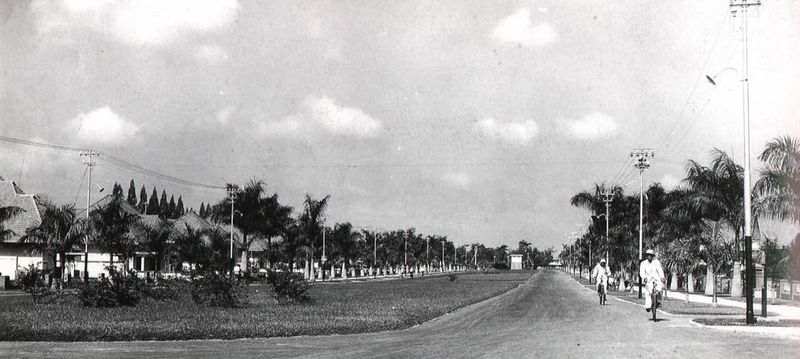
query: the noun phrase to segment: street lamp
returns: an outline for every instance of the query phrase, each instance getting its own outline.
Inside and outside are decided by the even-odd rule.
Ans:
[[[756,323],[753,307],[753,295],[755,276],[755,270],[752,260],[752,221],[750,165],[750,128],[749,73],[748,38],[748,8],[752,6],[761,6],[760,0],[730,0],[731,13],[735,16],[740,9],[742,22],[741,28],[742,32],[742,65],[743,70],[742,79],[742,109],[744,141],[744,227],[744,237],[746,268],[745,273],[746,321],[747,325]],[[713,77],[705,76],[712,85],[716,84]]]

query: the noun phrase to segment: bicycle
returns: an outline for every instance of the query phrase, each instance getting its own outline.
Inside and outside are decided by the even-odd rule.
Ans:
[[[649,311],[652,313],[652,318],[654,322],[657,322],[657,310],[660,305],[659,301],[658,300],[660,292],[657,290],[657,286],[654,284],[652,287],[651,293],[649,294],[651,297],[651,307]],[[650,279],[651,281],[655,281],[659,279]]]
[[[599,297],[599,301],[600,305],[605,305],[607,300],[606,289],[607,291],[607,285],[603,285],[603,283],[607,283],[607,279],[606,279],[605,275],[601,275],[597,283],[597,292]]]

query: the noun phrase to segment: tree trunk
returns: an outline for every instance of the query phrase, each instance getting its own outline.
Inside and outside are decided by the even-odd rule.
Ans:
[[[712,297],[712,307],[716,308],[717,306],[718,308],[717,294],[716,275],[715,273],[712,277],[712,288],[713,292]],[[716,270],[712,272],[716,273]]]
[[[240,271],[244,272],[248,270],[248,256],[249,246],[250,244],[247,239],[247,236],[243,231],[242,236],[242,253],[240,263]]]
[[[272,261],[271,259],[272,255],[271,236],[268,236],[267,239],[268,243],[267,250],[267,267],[271,269],[272,267]],[[291,263],[289,268],[292,269],[291,265]]]
[[[714,287],[713,289],[714,282],[713,284],[712,279],[715,275],[713,268],[711,264],[707,263],[705,283],[705,289],[704,294],[707,295],[713,295]]]
[[[60,258],[61,276],[60,275],[61,279],[62,282],[66,282],[67,278],[66,267],[65,269],[66,257],[66,252],[62,252],[60,253],[59,254]]]

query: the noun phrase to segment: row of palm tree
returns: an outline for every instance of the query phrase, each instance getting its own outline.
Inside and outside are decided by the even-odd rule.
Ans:
[[[711,154],[711,161],[707,166],[695,160],[688,160],[685,165],[685,177],[678,188],[667,192],[659,183],[649,186],[645,193],[645,207],[644,248],[656,248],[666,268],[674,277],[691,274],[705,265],[708,273],[730,273],[733,263],[744,259],[741,251],[744,217],[743,199],[744,171],[726,152],[714,148]],[[630,280],[639,260],[638,235],[638,194],[628,195],[619,187],[597,184],[593,190],[579,193],[571,198],[570,203],[598,215],[605,213],[605,204],[600,194],[607,190],[613,193],[609,238],[605,239],[605,220],[600,223],[594,222],[577,242],[563,247],[561,258],[568,263],[593,263],[598,256],[608,250],[612,269],[624,273]],[[755,220],[768,218],[800,224],[800,140],[786,136],[770,141],[758,158],[765,163],[753,191],[753,208]],[[593,258],[588,258],[588,243],[594,247]],[[796,239],[794,247],[800,249],[800,240]],[[794,258],[800,257],[800,253],[791,253]],[[712,284],[716,297],[716,282]]]
[[[333,265],[349,268],[366,267],[426,267],[443,268],[447,266],[480,267],[507,266],[507,255],[513,252],[524,253],[540,266],[550,261],[552,250],[540,251],[523,240],[516,252],[503,245],[493,249],[480,243],[457,246],[445,236],[418,233],[415,228],[381,231],[357,227],[348,222],[326,225],[325,218],[330,196],[318,198],[306,194],[302,210],[294,216],[292,207],[281,204],[277,194],[269,194],[263,181],[253,180],[231,196],[221,200],[210,209],[210,228],[194,228],[176,221],[139,215],[127,205],[123,196],[117,196],[103,205],[91,209],[88,217],[79,214],[73,204],[57,205],[45,199],[39,199],[42,223],[29,229],[21,236],[21,242],[27,243],[30,251],[43,255],[46,268],[55,270],[54,277],[66,280],[67,273],[58,271],[65,267],[69,253],[83,252],[85,244],[109,256],[110,263],[118,262],[126,273],[131,259],[143,252],[155,257],[155,271],[162,271],[168,263],[188,268],[192,272],[208,270],[227,271],[231,268],[228,225],[232,219],[237,235],[236,251],[241,252],[241,269],[250,268],[250,247],[259,241],[266,250],[259,259],[265,267],[273,267],[278,264],[291,268],[309,267],[320,260],[324,252],[327,258],[326,269]],[[16,213],[14,208],[0,209],[0,222]]]

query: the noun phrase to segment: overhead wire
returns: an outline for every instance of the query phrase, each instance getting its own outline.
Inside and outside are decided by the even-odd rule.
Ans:
[[[116,167],[145,175],[167,181],[184,185],[214,189],[224,189],[227,187],[207,184],[180,178],[145,168],[107,153],[94,151],[98,154],[98,158],[102,160],[107,160],[108,163]],[[0,135],[0,142],[4,142],[57,150],[75,152],[85,152],[92,151],[91,149],[27,140],[13,137]]]
[[[683,116],[699,85],[704,79],[704,73],[712,57],[721,34],[722,29],[729,14],[725,13],[719,24],[715,38],[703,64],[701,74],[697,77],[690,93],[677,115],[673,120],[669,130],[663,141],[655,149],[660,149],[669,143],[674,131],[680,120]]]
[[[80,194],[81,188],[82,190],[83,180],[85,179],[88,169],[88,167],[85,167],[84,170],[83,174],[79,183],[78,189],[77,189],[74,201],[73,202],[73,206],[75,206],[77,205],[77,201]]]

